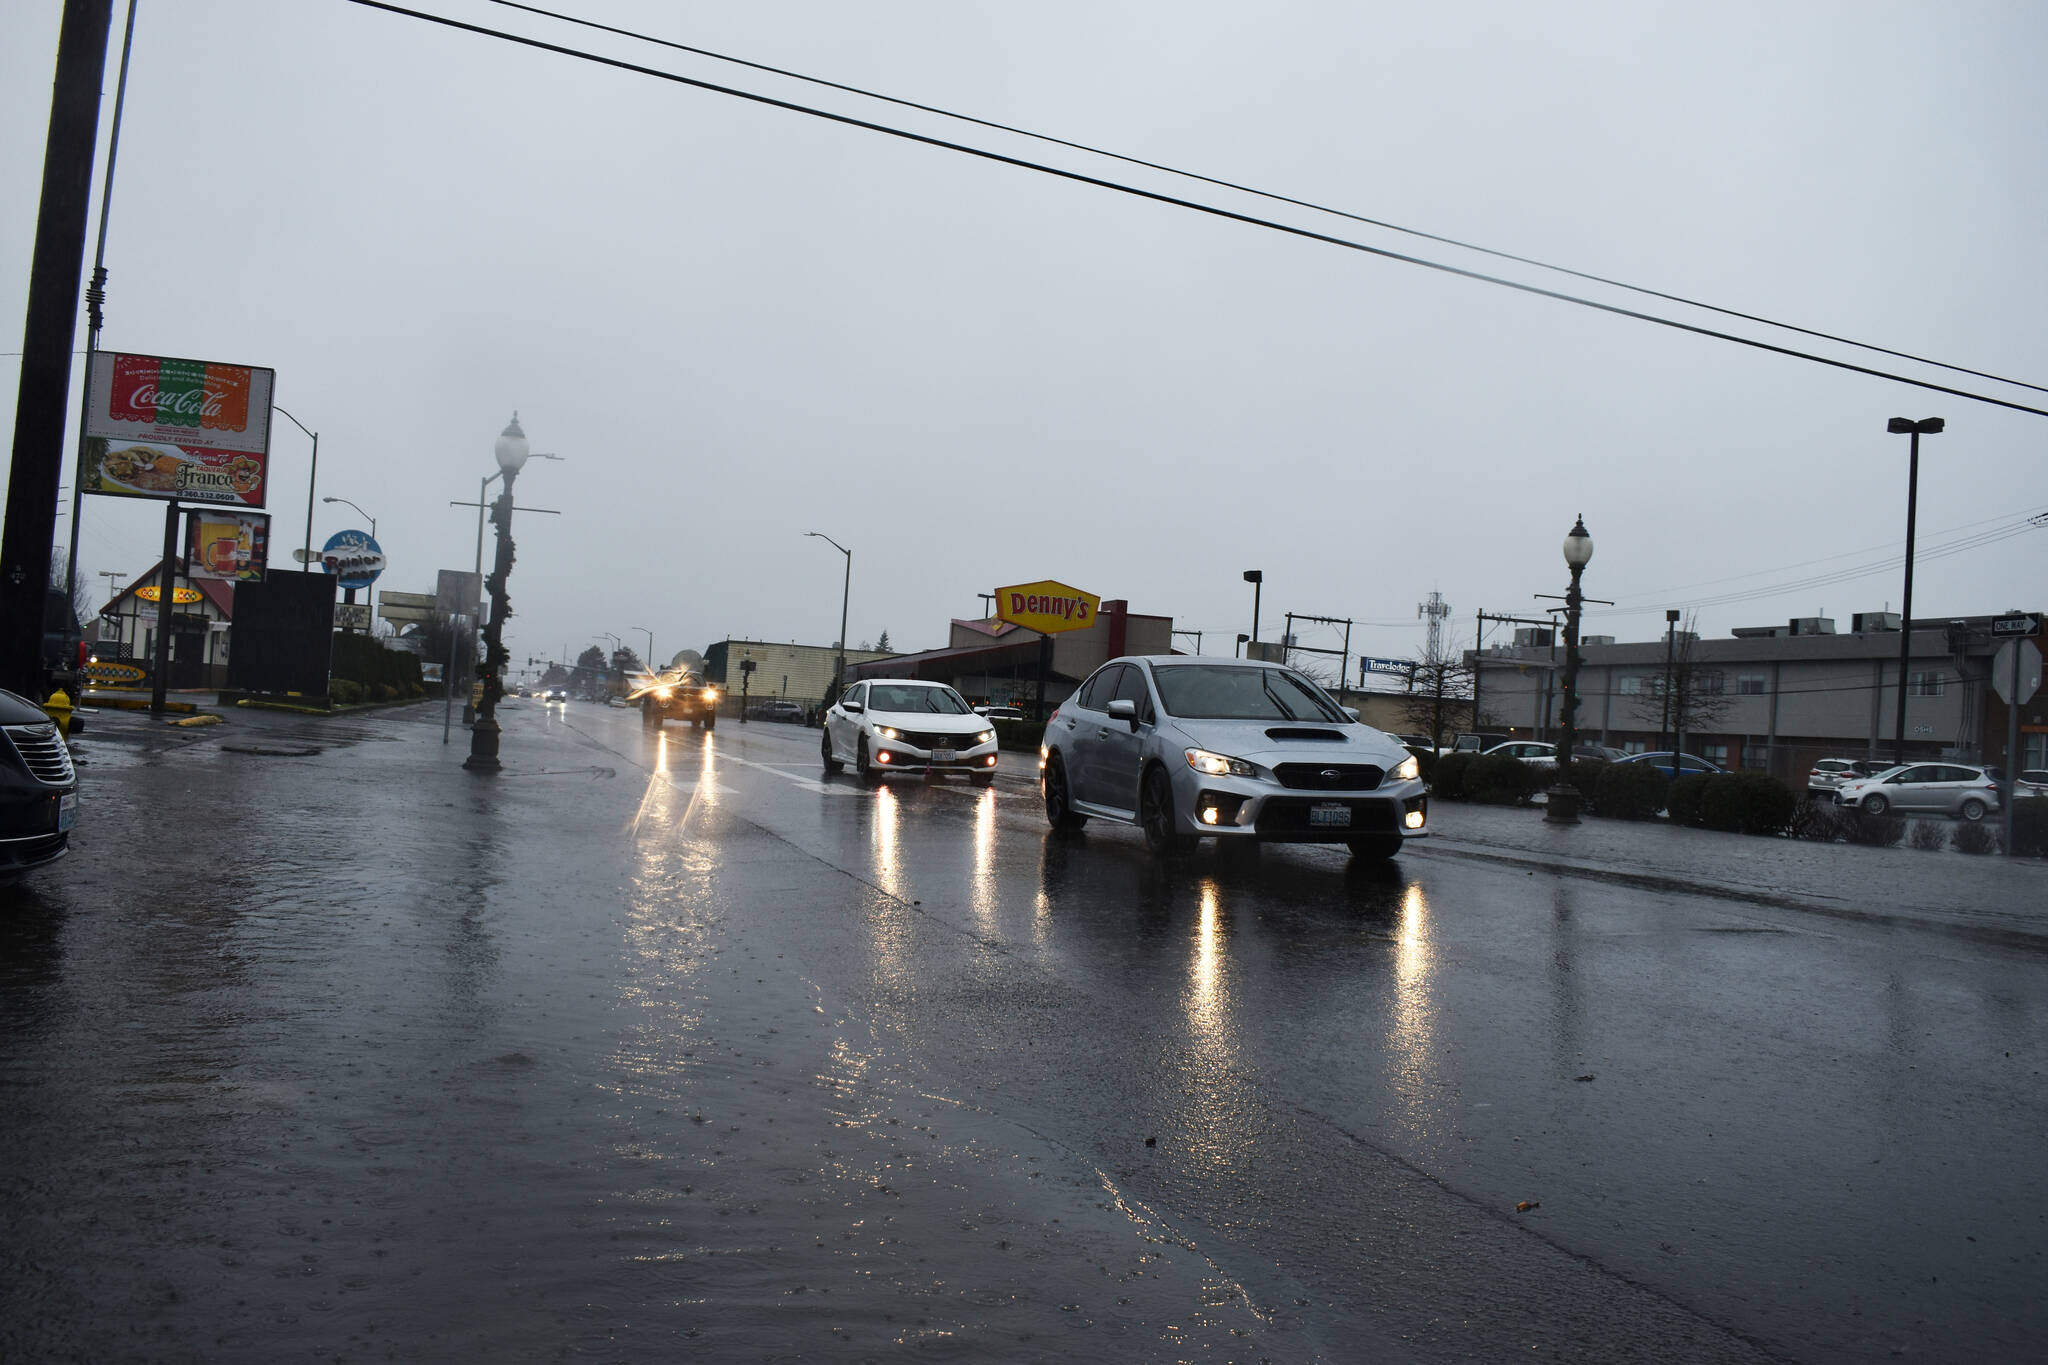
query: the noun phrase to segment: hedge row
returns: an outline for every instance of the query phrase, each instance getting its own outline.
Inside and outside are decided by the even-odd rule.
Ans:
[[[334,635],[330,661],[330,693],[336,701],[343,701],[339,684],[343,680],[362,686],[367,694],[358,700],[380,700],[423,695],[419,656],[388,648],[371,636],[354,633],[342,633]],[[391,689],[380,696],[375,693],[379,687]]]

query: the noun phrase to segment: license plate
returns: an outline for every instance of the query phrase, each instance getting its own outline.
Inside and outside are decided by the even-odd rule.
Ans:
[[[59,832],[66,832],[74,826],[77,806],[77,793],[68,793],[59,797],[58,821],[57,827]]]
[[[931,760],[936,763],[949,763],[956,760],[957,750],[950,748],[936,748],[931,751]]]
[[[1309,824],[1313,827],[1348,827],[1351,822],[1351,808],[1345,803],[1319,803],[1309,807]]]

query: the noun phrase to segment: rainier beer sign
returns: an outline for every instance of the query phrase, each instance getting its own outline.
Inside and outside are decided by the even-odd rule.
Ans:
[[[1056,581],[1046,580],[1028,584],[1001,588],[996,591],[996,614],[998,618],[1037,632],[1048,634],[1086,628],[1094,624],[1100,603],[1099,597]]]

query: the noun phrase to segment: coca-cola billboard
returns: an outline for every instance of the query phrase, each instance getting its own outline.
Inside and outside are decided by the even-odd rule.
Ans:
[[[79,486],[86,493],[261,507],[266,504],[267,452],[274,370],[137,354],[95,352],[88,368],[88,408]]]

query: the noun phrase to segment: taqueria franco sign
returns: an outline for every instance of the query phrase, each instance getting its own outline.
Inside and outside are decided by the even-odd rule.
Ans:
[[[1001,588],[996,590],[996,613],[999,619],[1046,635],[1085,628],[1094,624],[1100,603],[1100,597],[1053,580]]]
[[[116,496],[263,507],[266,499],[267,450],[274,371],[265,368],[125,353],[95,352],[89,364],[86,424],[79,476],[83,492]]]

